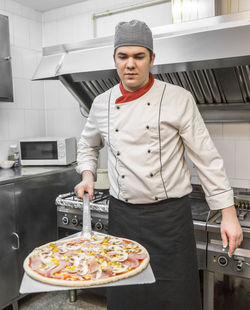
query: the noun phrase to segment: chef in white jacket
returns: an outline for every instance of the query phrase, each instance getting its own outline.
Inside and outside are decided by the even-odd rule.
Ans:
[[[233,193],[224,169],[222,160],[211,139],[191,93],[180,87],[154,79],[150,71],[154,61],[153,40],[151,31],[145,23],[137,20],[122,22],[116,26],[114,42],[114,62],[121,82],[117,85],[95,98],[87,121],[78,144],[77,170],[82,176],[82,182],[75,186],[75,191],[79,197],[83,197],[84,192],[88,192],[92,199],[94,187],[94,177],[96,170],[99,150],[106,144],[108,149],[108,170],[110,182],[109,233],[115,235],[136,240],[146,247],[150,253],[151,265],[157,281],[153,284],[112,288],[108,290],[108,310],[139,310],[143,309],[196,310],[201,309],[195,241],[188,194],[192,191],[189,169],[184,157],[185,151],[194,164],[200,179],[209,207],[214,210],[222,209],[221,235],[224,247],[229,246],[229,257],[242,241],[242,231],[236,215],[233,198]]]

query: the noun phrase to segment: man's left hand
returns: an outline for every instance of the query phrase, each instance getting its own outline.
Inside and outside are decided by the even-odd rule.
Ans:
[[[229,250],[228,254],[231,258],[236,248],[240,245],[243,240],[243,232],[237,217],[235,208],[236,207],[232,206],[227,208],[222,209],[222,220],[220,229],[221,231],[221,236],[223,244],[223,248],[229,246]]]

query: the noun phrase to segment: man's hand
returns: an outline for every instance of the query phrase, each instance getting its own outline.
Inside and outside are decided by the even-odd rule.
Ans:
[[[92,172],[87,170],[82,173],[82,181],[74,187],[74,191],[78,198],[83,198],[84,193],[88,192],[90,200],[92,201],[93,197],[94,187],[94,176]]]
[[[221,236],[223,244],[223,248],[229,246],[229,252],[228,254],[231,258],[236,248],[240,245],[243,240],[243,232],[237,217],[235,208],[236,207],[232,206],[227,208],[222,209],[222,213],[221,232]]]

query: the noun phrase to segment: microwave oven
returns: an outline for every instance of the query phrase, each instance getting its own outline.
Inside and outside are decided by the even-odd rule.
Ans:
[[[76,142],[76,138],[72,137],[37,137],[33,138],[24,139],[20,140],[20,155],[21,165],[25,166],[29,165],[31,166],[64,165],[68,165],[76,161],[76,149],[77,147]]]

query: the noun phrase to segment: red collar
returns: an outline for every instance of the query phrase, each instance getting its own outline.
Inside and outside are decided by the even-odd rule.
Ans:
[[[127,91],[123,86],[121,82],[119,86],[122,94],[122,96],[117,98],[115,102],[116,103],[122,103],[132,101],[137,99],[143,95],[150,90],[150,89],[153,85],[154,81],[154,77],[152,73],[150,73],[149,80],[147,84],[141,88],[133,92]]]

